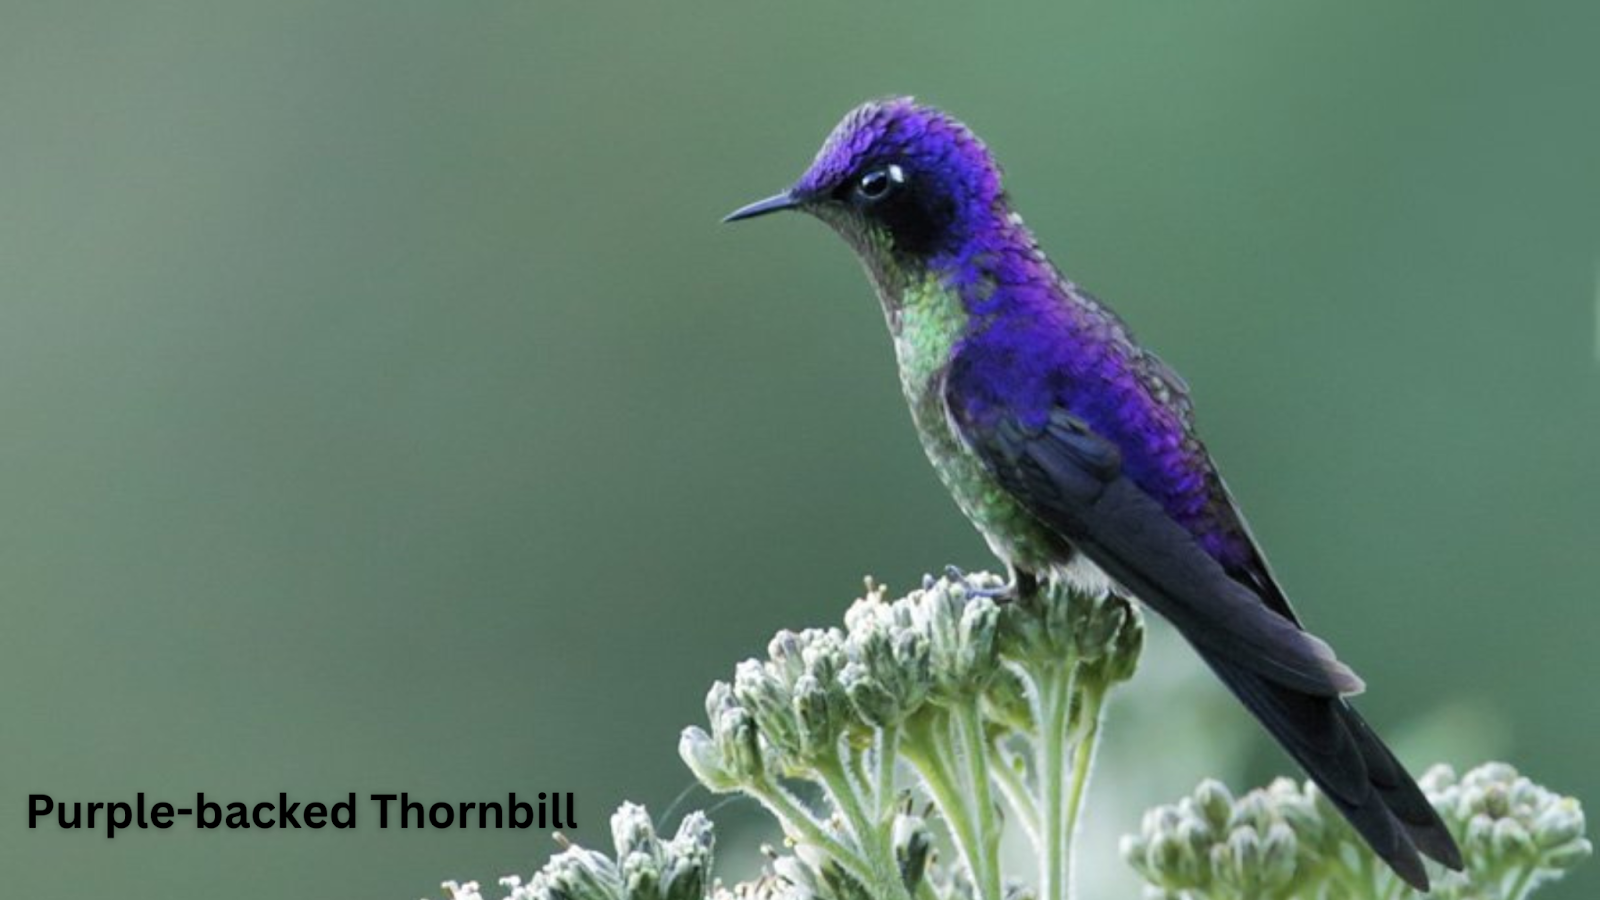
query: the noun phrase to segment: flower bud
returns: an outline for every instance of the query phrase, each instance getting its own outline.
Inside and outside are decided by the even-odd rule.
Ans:
[[[1242,827],[1248,827],[1254,829],[1268,827],[1273,819],[1267,795],[1263,792],[1258,790],[1249,792],[1235,802],[1228,826],[1230,831]]]
[[[932,836],[923,820],[919,817],[898,814],[895,818],[892,828],[891,838],[901,879],[908,893],[915,897],[926,873],[933,845]]]
[[[818,879],[823,886],[821,893],[832,900],[874,900],[859,881],[849,874],[832,858],[828,858],[818,868]]]
[[[618,866],[623,896],[629,900],[658,900],[660,894],[662,873],[660,866],[661,861],[653,857],[638,853],[619,857],[620,862]]]
[[[726,712],[718,724],[717,733],[720,754],[729,764],[734,776],[743,783],[750,783],[762,778],[765,771],[765,759],[755,719],[744,708],[735,708]]]
[[[637,853],[655,857],[660,856],[661,848],[652,822],[644,806],[625,801],[610,818],[610,823],[614,846],[618,860]]]
[[[800,635],[792,631],[785,629],[777,632],[768,644],[768,654],[771,666],[776,676],[785,682],[791,682],[804,672],[804,663]]]
[[[1475,815],[1468,820],[1463,842],[1465,845],[1462,849],[1471,855],[1479,855],[1486,854],[1492,851],[1492,840],[1494,828],[1494,820],[1485,815]]]
[[[1123,601],[1127,613],[1115,637],[1105,669],[1105,676],[1108,683],[1117,683],[1129,680],[1135,672],[1142,653],[1145,635],[1143,617],[1136,607]]]
[[[814,870],[803,862],[798,856],[781,856],[772,863],[772,868],[777,875],[807,895],[815,896],[821,888]]]
[[[857,717],[872,727],[881,728],[896,724],[901,718],[900,707],[895,696],[888,687],[873,677],[868,667],[853,661],[845,666],[840,675],[841,686]]]
[[[1142,871],[1149,842],[1139,835],[1125,834],[1119,839],[1118,850],[1119,854],[1126,861]]]
[[[980,596],[968,602],[962,610],[958,634],[957,666],[963,681],[972,686],[983,685],[992,677],[998,665],[997,637],[1000,609],[990,597]]]
[[[1457,782],[1457,776],[1454,768],[1447,764],[1435,764],[1423,773],[1418,782],[1424,793],[1430,796],[1437,794],[1456,786]]]
[[[710,821],[703,813],[697,811],[685,817],[681,822],[675,835],[665,846],[666,863],[662,871],[660,900],[703,900],[710,882],[713,862],[714,832]]]
[[[1490,784],[1483,790],[1481,806],[1483,812],[1492,818],[1499,819],[1509,815],[1511,811],[1511,806],[1509,794],[1509,786],[1505,784]]]
[[[446,881],[440,885],[450,896],[450,900],[483,900],[478,882],[470,881],[463,883],[452,881]]]
[[[989,682],[984,694],[986,716],[1011,731],[1031,736],[1034,730],[1033,712],[1026,685],[1021,676],[1011,669],[1002,667],[997,670],[995,677]]]
[[[1100,659],[1110,652],[1112,640],[1122,625],[1127,613],[1121,599],[1103,595],[1083,596],[1080,602],[1073,605],[1073,615],[1070,621],[1073,645],[1079,659],[1092,662]]]
[[[1288,884],[1292,879],[1296,868],[1297,842],[1291,827],[1283,822],[1277,822],[1272,825],[1262,843],[1261,880],[1263,884],[1274,888]]]
[[[1491,841],[1495,852],[1503,856],[1514,857],[1528,857],[1533,855],[1534,844],[1527,830],[1513,818],[1503,818],[1495,821],[1493,828]]]
[[[792,695],[788,686],[776,676],[785,667],[764,665],[754,660],[747,660],[736,668],[733,692],[740,704],[748,713],[759,733],[778,755],[787,759],[797,758],[802,751],[799,723],[795,719]]]
[[[1581,808],[1576,801],[1570,798],[1562,798],[1556,802],[1551,803],[1538,817],[1534,823],[1533,832],[1534,839],[1540,848],[1547,849],[1561,845],[1582,836],[1585,830],[1585,819]]]
[[[1227,843],[1229,866],[1228,875],[1232,883],[1244,887],[1253,885],[1261,866],[1263,853],[1260,839],[1256,829],[1248,827],[1237,827],[1230,833]]]
[[[1277,809],[1282,820],[1291,830],[1300,845],[1306,847],[1313,847],[1321,845],[1327,833],[1327,823],[1318,815],[1314,800],[1297,791],[1295,796],[1284,798],[1278,805]]]
[[[842,717],[841,712],[828,691],[819,680],[809,673],[802,676],[794,686],[793,705],[800,741],[800,753],[804,759],[815,760],[835,752],[840,735],[838,725]]]
[[[554,900],[622,900],[622,882],[616,866],[602,854],[575,845],[554,856],[542,871],[536,875],[529,885],[530,892]]]
[[[926,636],[913,629],[907,628],[896,634],[892,643],[896,691],[899,695],[904,714],[909,715],[925,701],[932,688],[933,682],[931,645]]]
[[[1231,818],[1233,798],[1226,786],[1214,779],[1206,779],[1199,784],[1194,793],[1194,801],[1196,809],[1213,831],[1221,831],[1227,826]]]
[[[728,793],[738,788],[740,782],[726,766],[714,740],[702,728],[691,726],[683,729],[678,746],[679,756],[701,784],[714,793]]]
[[[1569,868],[1586,859],[1592,854],[1592,846],[1589,840],[1581,838],[1560,846],[1545,853],[1541,861],[1545,868],[1553,870],[1563,870]]]
[[[1175,833],[1178,839],[1187,849],[1188,855],[1197,860],[1205,858],[1216,835],[1207,822],[1197,816],[1190,816],[1181,820]]]
[[[1188,850],[1174,833],[1162,831],[1151,836],[1146,848],[1146,864],[1147,870],[1157,875],[1158,883],[1180,880],[1182,872],[1186,868],[1184,858]]]

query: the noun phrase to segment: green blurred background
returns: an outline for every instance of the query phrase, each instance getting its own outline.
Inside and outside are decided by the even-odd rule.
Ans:
[[[1114,304],[1194,385],[1206,434],[1302,611],[1375,686],[1362,706],[1414,764],[1504,754],[1548,785],[1600,803],[1600,707],[1594,699],[1600,570],[1600,7],[1583,3],[1044,3],[974,12],[970,4],[607,4],[566,2],[170,3],[0,3],[0,702],[0,879],[8,896],[420,897],[446,878],[531,872],[554,847],[542,832],[129,832],[117,837],[24,828],[28,792],[85,800],[206,793],[241,800],[397,791],[448,801],[550,789],[577,792],[580,840],[601,841],[608,812],[625,797],[664,809],[690,780],[674,754],[679,727],[700,720],[703,690],[779,628],[834,622],[867,572],[903,589],[946,562],[987,566],[986,551],[936,483],[909,428],[876,304],[846,249],[820,225],[795,218],[724,229],[721,213],[786,185],[841,113],[866,96],[910,91],[964,116],[1002,157],[1017,204],[1063,267]],[[1138,808],[1218,771],[1242,786],[1290,768],[1170,641],[1113,711],[1113,756],[1090,816],[1107,836],[1136,827]],[[737,803],[718,811],[733,868],[756,817]],[[1129,896],[1110,851],[1090,856],[1100,897]],[[1594,897],[1599,864],[1542,897]]]

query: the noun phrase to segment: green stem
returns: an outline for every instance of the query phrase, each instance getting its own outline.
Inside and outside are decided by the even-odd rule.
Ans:
[[[895,781],[896,757],[899,739],[899,728],[892,725],[879,730],[876,736],[875,751],[876,774],[874,789],[874,797],[880,821],[892,822],[891,810],[896,798],[894,787]]]
[[[1037,808],[1022,776],[1005,758],[1001,747],[997,744],[991,746],[991,756],[998,760],[993,768],[996,782],[1007,799],[1037,853],[1041,851]]]
[[[859,846],[866,850],[869,846],[874,829],[861,807],[855,786],[846,772],[843,764],[839,762],[819,762],[814,765],[834,808],[842,813]]]
[[[843,814],[870,871],[870,879],[863,882],[869,889],[868,895],[886,900],[910,900],[910,896],[900,876],[888,829],[880,826],[876,820],[868,817],[861,803],[857,787],[847,773],[845,760],[842,756],[838,760],[817,762],[816,768],[835,808]]]
[[[1536,866],[1524,866],[1521,872],[1512,884],[1510,891],[1506,894],[1507,900],[1523,900],[1530,892],[1536,872]]]
[[[990,783],[988,753],[976,704],[961,706],[955,710],[954,721],[961,743],[961,751],[967,765],[969,787],[976,809],[976,823],[982,867],[974,870],[973,875],[979,896],[985,900],[1001,900],[1002,892],[998,852],[1000,835]]]
[[[1037,672],[1035,680],[1040,708],[1037,716],[1039,728],[1037,773],[1040,783],[1042,851],[1039,855],[1039,887],[1041,900],[1068,900],[1069,888],[1066,883],[1067,867],[1064,862],[1070,837],[1066,834],[1065,798],[1066,747],[1072,683],[1072,665],[1066,664],[1047,667]]]
[[[1074,760],[1071,783],[1064,813],[1063,837],[1067,843],[1063,851],[1062,867],[1065,871],[1063,883],[1070,895],[1074,838],[1098,742],[1101,710],[1105,687],[1097,682],[1088,682],[1083,685],[1083,730],[1073,749]]]
[[[815,819],[812,814],[793,798],[782,786],[770,781],[748,784],[746,789],[774,815],[791,838],[813,844],[835,860],[863,884],[873,884],[874,878],[871,867],[856,851],[831,836]]]
[[[944,749],[950,738],[949,715],[930,710],[908,723],[907,732],[901,746],[902,753],[917,771],[945,820],[951,836],[975,884],[982,887],[983,849]]]
[[[875,793],[870,793],[875,783],[873,777],[868,768],[870,752],[864,748],[858,749],[846,741],[842,753],[847,769],[857,784],[861,786],[865,800],[875,813],[877,809]]]

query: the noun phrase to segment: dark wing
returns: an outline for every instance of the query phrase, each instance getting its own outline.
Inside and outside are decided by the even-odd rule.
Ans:
[[[1213,474],[1212,490],[1217,502],[1223,506],[1237,533],[1248,546],[1248,555],[1242,562],[1226,564],[1225,569],[1231,577],[1250,588],[1272,610],[1299,625],[1299,619],[1271,570],[1260,547],[1225,483],[1219,475]]]
[[[1266,560],[1246,521],[1222,478],[1214,471],[1209,474],[1209,488],[1217,516],[1248,547],[1244,559],[1223,563],[1229,575],[1252,590],[1269,608],[1299,625],[1299,620]],[[1140,348],[1133,364],[1141,370],[1147,388],[1192,431],[1194,415],[1189,386],[1177,372],[1156,354]]]
[[[1360,679],[1336,659],[1326,644],[1268,608],[1249,588],[1235,580],[1162,506],[1123,473],[1120,449],[1062,409],[1053,413],[1041,426],[1029,427],[1009,409],[985,404],[980,413],[968,408],[959,358],[947,375],[945,407],[962,438],[1013,497],[1038,519],[1068,540],[1120,584],[1173,623],[1198,647],[1236,660],[1267,679],[1310,695],[1329,697],[1361,690]]]
[[[1360,689],[1360,679],[1335,659],[1328,645],[1299,628],[1257,550],[1248,565],[1225,569],[1155,500],[1123,473],[1120,449],[1062,408],[1032,426],[980,384],[966,384],[959,354],[946,374],[945,405],[951,424],[1011,496],[1138,598],[1173,623],[1237,697],[1300,764],[1381,857],[1410,884],[1425,892],[1428,881],[1418,850],[1459,870],[1461,857],[1447,830],[1417,785],[1341,694]]]

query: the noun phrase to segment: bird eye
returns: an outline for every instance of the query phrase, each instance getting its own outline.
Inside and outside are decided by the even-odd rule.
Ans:
[[[856,191],[859,197],[868,202],[875,202],[887,196],[893,188],[904,182],[904,171],[897,165],[890,165],[886,167],[872,170],[861,176],[856,186]]]

